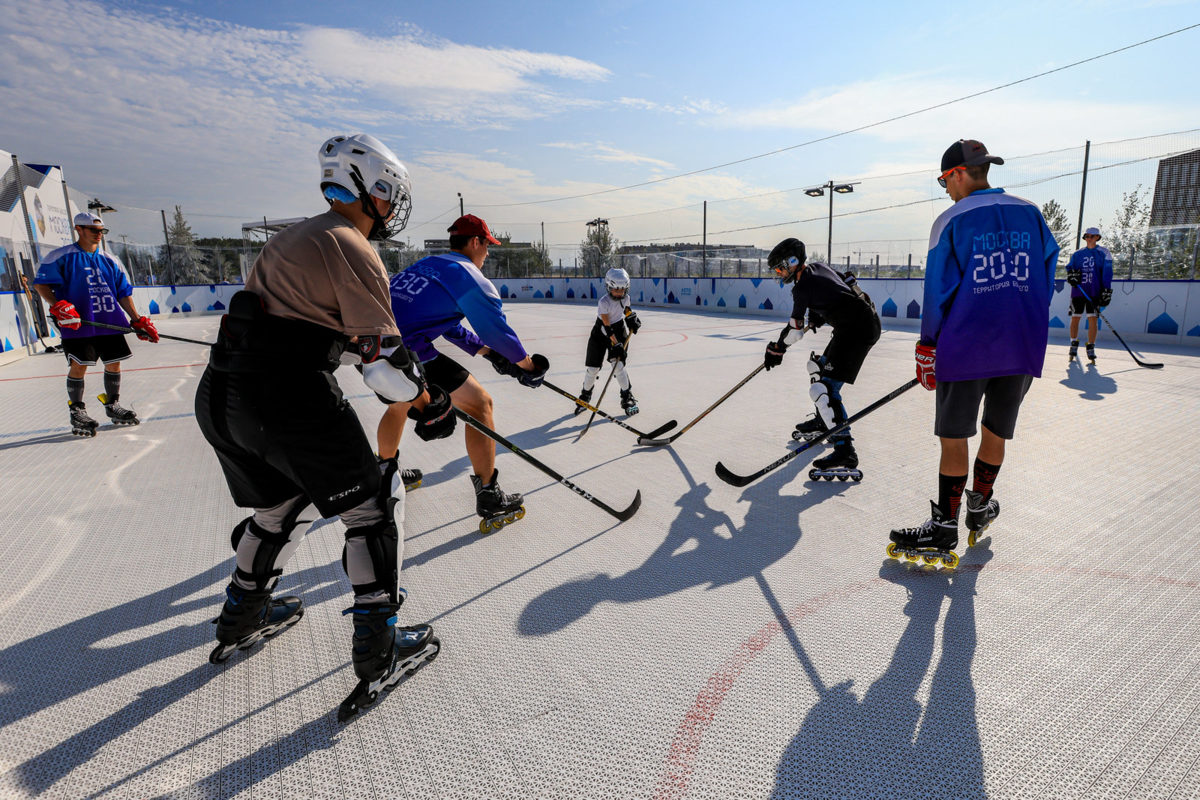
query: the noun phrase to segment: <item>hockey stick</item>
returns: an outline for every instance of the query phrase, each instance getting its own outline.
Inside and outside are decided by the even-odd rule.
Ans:
[[[489,438],[498,443],[539,470],[617,519],[624,522],[636,513],[641,503],[640,489],[637,491],[633,500],[627,508],[621,511],[617,511],[574,484],[545,464],[458,408],[454,407],[454,412],[457,417]]]
[[[598,412],[598,408],[611,382],[617,368],[618,360],[614,358],[613,366],[598,398],[595,407],[584,428],[576,438],[576,442],[588,431]],[[628,333],[623,343],[627,357],[629,343],[633,333]]]
[[[128,334],[131,333],[136,334],[137,332],[132,328],[91,321],[86,321],[81,324],[117,331]],[[211,347],[214,343],[159,333],[159,338],[163,339],[167,339]]]
[[[45,353],[52,353],[59,352],[61,346],[52,345],[48,345],[42,335],[39,323],[37,312],[34,306],[34,299],[23,274],[21,280],[26,307],[30,316],[30,325],[39,342],[43,347]]]
[[[686,426],[667,439],[657,439],[650,437],[639,437],[636,444],[644,446],[660,446],[670,444],[681,436],[748,382],[756,375],[765,368],[765,363],[760,363],[754,370]]]
[[[913,379],[848,418],[845,422],[790,452],[753,474],[744,476],[733,473],[720,462],[717,463],[715,469],[717,476],[727,483],[739,487],[747,485],[798,456],[809,449],[824,442],[831,436],[844,430],[857,421],[919,384],[917,377]]]
[[[1083,288],[1077,286],[1080,290],[1081,294],[1091,303],[1096,310],[1098,315],[1105,323],[1109,325],[1110,330],[1130,354],[1133,359],[1139,366],[1151,369],[1160,369],[1164,367],[1163,363],[1146,362],[1139,359],[1129,346],[1113,327],[1100,311],[1100,306],[1096,304]]]
[[[653,438],[677,426],[677,422],[672,420],[648,433],[643,433],[624,422],[610,415],[580,398],[573,395],[550,382],[543,380],[542,385],[571,400],[578,405],[593,412],[636,434],[640,437]]]

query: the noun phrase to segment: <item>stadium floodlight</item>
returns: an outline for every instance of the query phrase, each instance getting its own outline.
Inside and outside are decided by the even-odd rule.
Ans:
[[[851,193],[859,182],[836,184],[831,180],[821,186],[804,190],[805,194],[811,197],[820,197],[824,195],[826,189],[830,189],[829,200],[827,244],[826,260],[832,263],[832,233],[833,199],[833,193],[846,194]]]

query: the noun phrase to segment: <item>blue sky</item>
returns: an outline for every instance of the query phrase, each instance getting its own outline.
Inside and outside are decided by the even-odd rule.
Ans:
[[[778,223],[821,216],[828,207],[797,190],[814,184],[912,172],[909,178],[864,183],[853,196],[837,197],[838,212],[927,199],[905,210],[835,220],[835,239],[921,239],[948,201],[933,182],[941,152],[958,137],[977,137],[1002,156],[1022,155],[1200,127],[1200,84],[1195,67],[1200,28],[992,94],[806,147],[633,190],[605,192],[783,148],[967,95],[1199,22],[1200,2],[930,3],[555,3],[240,2],[106,3],[89,0],[0,1],[0,147],[29,162],[62,164],[70,183],[121,209],[109,224],[134,240],[158,241],[158,209],[180,204],[197,233],[235,235],[244,220],[308,215],[320,211],[315,151],[333,133],[370,132],[389,144],[407,164],[414,183],[414,211],[404,236],[414,241],[444,235],[462,192],[466,206],[518,240],[539,240],[542,221],[554,256],[569,260],[589,218],[607,217],[622,241],[699,239],[702,201],[709,200],[710,241],[768,246],[790,234],[824,243],[824,222]],[[996,185],[1024,174],[1018,158],[1011,172],[993,172]],[[1078,182],[1040,191],[1078,196]]]

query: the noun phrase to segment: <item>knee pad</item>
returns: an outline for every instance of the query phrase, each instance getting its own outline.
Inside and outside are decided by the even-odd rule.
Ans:
[[[356,599],[373,594],[386,595],[388,602],[400,603],[401,591],[398,586],[400,550],[399,530],[394,521],[389,519],[376,524],[347,530],[342,559],[343,567],[351,582]]]
[[[826,380],[817,379],[810,386],[810,396],[824,424],[829,428],[833,428],[843,424],[846,420],[844,407],[837,395],[831,388]]]
[[[623,390],[628,390],[630,387],[630,381],[627,374],[624,361],[617,361],[614,366],[615,376],[620,386]]]
[[[271,589],[282,573],[283,567],[295,551],[303,537],[303,533],[292,538],[297,527],[294,516],[282,532],[276,533],[261,528],[252,517],[247,517],[236,526],[231,535],[231,542],[237,555],[234,576],[243,585],[259,590]]]
[[[811,352],[806,366],[810,376],[810,382],[815,383],[822,379],[822,371],[826,366],[828,362],[824,356]]]

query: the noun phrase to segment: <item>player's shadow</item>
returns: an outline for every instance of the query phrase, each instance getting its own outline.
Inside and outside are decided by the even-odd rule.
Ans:
[[[0,451],[33,445],[44,444],[64,443],[78,440],[81,438],[72,434],[68,431],[59,433],[51,433],[20,440],[6,442],[0,445]]]
[[[974,601],[976,582],[991,553],[984,546],[968,550],[956,571],[921,570],[889,559],[880,570],[880,577],[907,587],[909,595],[904,611],[908,621],[887,667],[859,699],[848,681],[832,688],[817,686],[819,697],[777,764],[773,800],[808,798],[943,798],[959,800],[987,798],[971,668],[977,642]],[[940,658],[935,647],[941,610],[949,599],[943,623]],[[936,659],[924,706],[918,696]]]
[[[1090,363],[1084,366],[1077,360],[1071,360],[1068,366],[1066,377],[1059,383],[1078,392],[1081,398],[1087,400],[1103,400],[1105,395],[1116,393],[1118,388],[1116,380],[1108,375],[1100,373],[1096,365]]]
[[[101,749],[203,687],[226,668],[207,663],[208,651],[215,645],[213,619],[219,611],[223,588],[233,567],[233,559],[166,588],[66,623],[0,650],[0,686],[4,686],[0,708],[0,727],[7,727],[71,699],[102,687],[119,679],[138,694],[132,701],[48,749],[13,767],[0,781],[0,788],[15,785],[29,796],[38,796],[96,755]],[[337,562],[283,575],[279,591],[301,596],[308,610],[328,600],[344,601],[349,588]],[[163,671],[153,666],[194,649],[198,666],[159,685],[149,683]],[[253,657],[265,645],[259,644],[247,651],[236,651],[229,663]],[[185,624],[173,618],[203,611],[202,617]],[[279,635],[281,639],[297,635],[294,628]],[[296,627],[313,624],[303,619]]]
[[[618,577],[603,573],[571,581],[548,590],[528,603],[517,621],[518,633],[529,637],[552,634],[583,618],[602,602],[630,603],[653,599],[698,586],[712,589],[755,577],[792,551],[801,538],[800,515],[807,509],[846,489],[843,483],[810,484],[803,495],[781,494],[781,489],[796,477],[791,471],[780,471],[744,490],[740,499],[750,503],[743,525],[739,529],[728,515],[707,505],[711,489],[706,483],[696,484],[684,470],[692,488],[675,502],[680,510],[659,547],[638,567]]]

